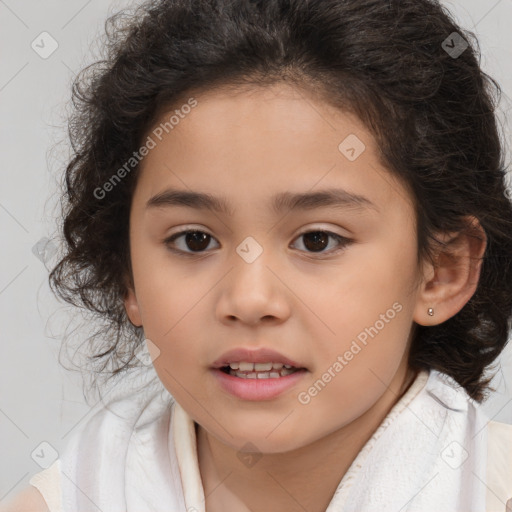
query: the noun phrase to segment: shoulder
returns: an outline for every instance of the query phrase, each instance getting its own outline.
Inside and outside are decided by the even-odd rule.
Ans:
[[[493,421],[489,421],[489,426],[492,437],[498,442],[508,443],[512,442],[512,424],[509,424],[492,420]]]
[[[12,498],[9,502],[0,504],[0,512],[50,512],[50,511],[41,493],[34,486],[30,485]]]
[[[0,512],[62,512],[61,488],[60,477],[60,461],[58,458],[51,466],[33,475],[29,481],[30,485],[5,503],[0,503]]]
[[[503,510],[503,504],[507,502],[507,508],[512,505],[512,425],[494,421],[490,421],[488,425],[488,453],[487,476],[487,486],[490,492],[488,498],[488,510]]]
[[[489,421],[488,426],[488,442],[489,464],[490,468],[495,470],[496,474],[501,474],[502,478],[507,478],[509,483],[511,494],[512,492],[512,425],[494,421]]]

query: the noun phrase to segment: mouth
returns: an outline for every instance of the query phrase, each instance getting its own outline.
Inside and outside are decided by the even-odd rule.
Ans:
[[[223,391],[242,400],[257,401],[272,400],[276,399],[299,384],[309,371],[298,362],[268,347],[255,349],[250,349],[246,347],[240,347],[227,351],[211,365],[212,376]]]
[[[219,368],[219,370],[231,376],[246,379],[277,379],[282,378],[305,369],[278,362],[257,363],[247,362],[234,362]]]
[[[222,390],[232,396],[245,401],[265,401],[277,399],[286,392],[298,386],[309,370],[281,363],[268,363],[237,362],[212,368],[212,374]]]

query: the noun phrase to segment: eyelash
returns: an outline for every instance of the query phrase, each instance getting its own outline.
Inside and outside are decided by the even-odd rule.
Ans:
[[[322,251],[316,252],[312,251],[308,251],[308,254],[320,255],[320,259],[324,255],[331,255],[339,253],[352,242],[352,240],[327,230],[317,229],[313,229],[299,234],[296,238],[298,238],[311,233],[323,233],[335,239],[338,243],[338,248],[327,251]],[[197,229],[188,229],[176,233],[167,238],[163,242],[168,250],[181,256],[188,257],[196,257],[201,256],[207,253],[207,251],[203,251],[189,252],[171,247],[172,243],[177,239],[189,233],[199,233],[208,235],[213,239],[215,238],[207,232]]]

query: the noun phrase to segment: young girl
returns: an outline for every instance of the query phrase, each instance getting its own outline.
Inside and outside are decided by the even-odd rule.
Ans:
[[[63,231],[68,251],[50,274],[52,286],[66,301],[84,307],[107,321],[91,358],[129,385],[112,388],[99,408],[75,429],[56,463],[31,478],[33,488],[8,509],[76,512],[276,512],[366,512],[371,511],[504,512],[512,507],[512,427],[486,418],[480,405],[489,392],[489,369],[507,343],[512,311],[512,205],[506,194],[504,153],[494,117],[499,86],[480,69],[474,37],[459,27],[435,0],[264,0],[159,0],[145,3],[131,16],[111,17],[106,58],[79,75],[74,90],[76,113],[69,126],[75,154],[67,168]]]

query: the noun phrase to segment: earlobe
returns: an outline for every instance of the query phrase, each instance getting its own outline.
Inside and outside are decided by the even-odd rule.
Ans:
[[[128,317],[131,323],[137,327],[142,327],[142,322],[139,307],[133,288],[129,287],[124,300],[125,309]]]
[[[435,263],[427,265],[426,277],[420,287],[413,320],[420,325],[428,326],[440,324],[457,314],[471,298],[475,292],[479,281],[482,262],[486,246],[486,234],[477,219],[471,216],[466,218],[467,229],[457,233],[445,233],[438,235],[437,239],[441,242],[436,250]]]

